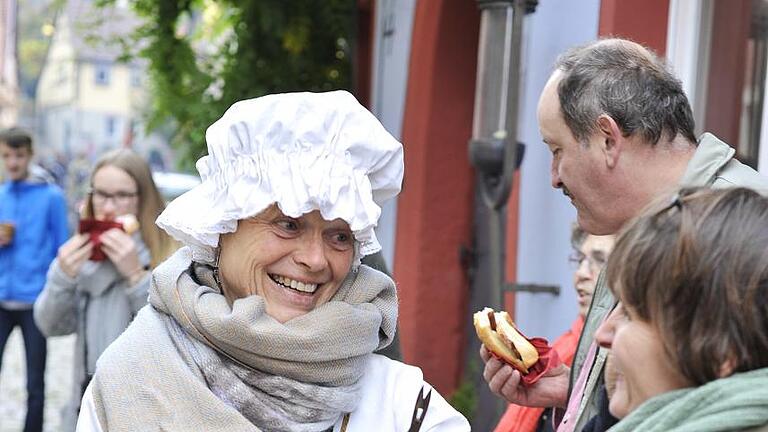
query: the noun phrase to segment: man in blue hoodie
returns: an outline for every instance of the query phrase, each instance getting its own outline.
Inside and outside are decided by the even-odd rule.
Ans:
[[[31,170],[31,160],[33,153],[32,140],[29,134],[17,128],[12,128],[0,134],[0,154],[5,170],[5,181],[0,187],[0,369],[4,349],[9,335],[17,325],[21,328],[25,346],[28,398],[24,432],[42,431],[44,398],[44,374],[46,359],[46,340],[34,323],[33,314],[33,304],[44,286],[49,265],[56,256],[58,249],[68,238],[66,202],[60,189]]]

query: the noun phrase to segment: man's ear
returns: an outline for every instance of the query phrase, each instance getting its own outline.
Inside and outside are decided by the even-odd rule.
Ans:
[[[612,117],[606,114],[601,114],[597,120],[598,132],[603,141],[599,144],[605,157],[606,165],[610,168],[614,168],[618,161],[622,148],[624,138],[618,125]]]

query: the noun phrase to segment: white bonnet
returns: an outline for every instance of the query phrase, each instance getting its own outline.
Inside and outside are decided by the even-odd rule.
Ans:
[[[195,261],[213,262],[220,234],[236,231],[238,220],[256,215],[275,202],[287,216],[296,217],[318,209],[325,220],[342,219],[348,223],[358,243],[360,255],[373,254],[381,249],[374,232],[383,202],[400,192],[403,174],[403,146],[383,128],[380,122],[346,90],[321,93],[292,93],[268,95],[235,103],[206,132],[208,154],[197,161],[196,166],[201,176],[202,183],[173,201],[157,219],[157,224],[176,239],[192,247]]]

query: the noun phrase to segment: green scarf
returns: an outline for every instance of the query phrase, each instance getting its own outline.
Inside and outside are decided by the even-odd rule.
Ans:
[[[608,431],[612,432],[634,431],[655,432],[666,432],[670,431],[681,432],[733,431],[754,428],[768,423],[768,367],[743,373],[735,374],[729,377],[713,381],[701,386],[671,391],[648,400]]]

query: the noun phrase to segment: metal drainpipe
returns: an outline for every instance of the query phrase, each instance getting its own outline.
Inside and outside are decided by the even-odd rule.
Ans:
[[[506,206],[512,186],[513,176],[522,159],[523,145],[517,142],[517,128],[523,18],[526,12],[533,12],[537,2],[529,0],[515,0],[499,1],[477,0],[481,10],[481,19],[472,139],[469,145],[469,157],[479,174],[481,193],[485,204],[491,212],[490,229],[491,251],[493,256],[500,257],[503,249],[503,220],[501,216]],[[498,261],[492,266],[493,292],[493,307],[498,308],[502,305],[503,263]]]
[[[534,11],[538,2],[534,0],[478,0],[481,16],[472,139],[469,144],[469,159],[477,171],[477,194],[481,196],[486,208],[476,208],[475,227],[476,245],[472,254],[469,273],[472,281],[471,308],[488,306],[500,311],[503,307],[505,248],[505,223],[506,207],[512,186],[513,177],[522,160],[524,145],[517,142],[521,51],[524,15]],[[482,370],[475,370],[475,384],[481,388],[478,394],[478,405],[472,430],[492,430],[506,405],[503,400],[489,392],[482,378]],[[473,356],[476,363],[479,342],[475,341],[470,346],[468,355],[471,366]]]

